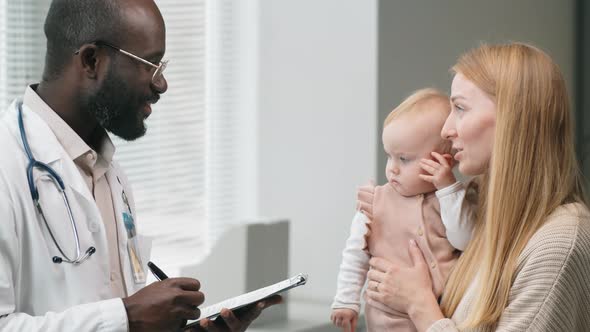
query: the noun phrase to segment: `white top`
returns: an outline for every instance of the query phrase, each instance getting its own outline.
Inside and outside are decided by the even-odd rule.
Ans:
[[[367,231],[367,225],[368,219],[361,211],[357,211],[353,218],[350,229],[350,235],[346,242],[342,255],[343,256],[337,282],[337,292],[332,305],[332,309],[347,308],[359,312],[360,308],[361,291],[364,286],[369,268],[370,255],[364,249],[366,245],[364,236]],[[455,184],[435,192],[440,204],[441,218],[446,230],[447,237],[452,246],[459,250],[465,249],[472,235],[471,224],[468,219],[471,207],[467,204],[463,204],[466,192],[464,184],[457,181]]]
[[[457,182],[452,185],[437,191],[435,193],[439,201],[440,207],[441,218],[446,230],[446,235],[448,240],[454,248],[464,251],[472,235],[472,224],[469,219],[472,213],[470,204],[464,204],[466,190],[465,185],[461,182]]]

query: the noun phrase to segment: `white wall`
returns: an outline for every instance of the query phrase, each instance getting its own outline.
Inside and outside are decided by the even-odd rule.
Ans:
[[[346,238],[355,203],[355,187],[374,175],[376,156],[376,0],[261,0],[259,84],[259,212],[265,216],[285,217],[291,220],[290,259],[290,273],[309,272],[309,284],[291,293],[293,297],[326,301],[333,296],[340,253]]]

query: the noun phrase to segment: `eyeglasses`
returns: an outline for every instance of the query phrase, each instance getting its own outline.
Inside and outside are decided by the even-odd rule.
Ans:
[[[156,69],[152,77],[152,83],[154,83],[162,77],[163,73],[166,68],[169,61],[165,60],[159,61],[159,63],[155,64],[138,56],[134,54],[112,45],[101,41],[94,42],[95,45],[101,45],[109,47],[135,60],[143,63]],[[74,53],[79,55],[79,49]]]

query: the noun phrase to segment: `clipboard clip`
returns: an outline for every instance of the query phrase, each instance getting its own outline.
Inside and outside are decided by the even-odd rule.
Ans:
[[[309,275],[301,273],[295,276],[290,279],[290,282],[292,286],[296,286],[305,285],[307,281]]]

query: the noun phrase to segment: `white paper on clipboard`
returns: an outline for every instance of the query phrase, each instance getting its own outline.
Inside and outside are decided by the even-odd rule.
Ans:
[[[306,274],[299,274],[293,277],[269,286],[232,298],[223,301],[201,309],[201,316],[196,320],[188,321],[186,327],[187,327],[197,324],[202,319],[208,318],[212,319],[219,315],[223,308],[227,308],[231,310],[234,310],[252,303],[299,286],[306,284],[308,277]]]

